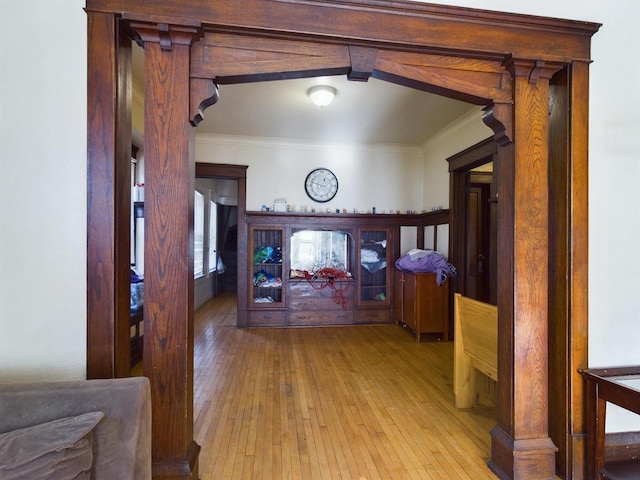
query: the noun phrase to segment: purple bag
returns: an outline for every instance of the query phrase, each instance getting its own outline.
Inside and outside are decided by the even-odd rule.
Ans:
[[[436,282],[440,287],[446,280],[447,276],[455,276],[457,272],[455,268],[451,263],[447,262],[446,258],[439,252],[432,250],[427,250],[413,249],[395,261],[395,265],[396,269],[403,272],[416,273],[436,273]]]

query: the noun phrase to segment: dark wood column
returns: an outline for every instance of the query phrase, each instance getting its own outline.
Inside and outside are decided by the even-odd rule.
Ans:
[[[569,152],[569,173],[567,177],[567,208],[560,213],[568,216],[567,241],[568,245],[567,266],[568,277],[566,289],[568,324],[565,346],[567,353],[568,402],[566,406],[568,431],[567,478],[572,474],[575,479],[584,478],[586,423],[584,405],[586,394],[586,386],[577,370],[588,367],[588,254],[589,250],[588,187],[589,62],[587,61],[574,61],[570,67],[570,99],[566,106],[570,116],[570,131],[567,151]]]
[[[153,479],[197,479],[197,461],[199,447],[193,440],[193,213],[195,166],[194,155],[194,132],[189,122],[189,70],[190,46],[198,29],[166,25],[133,24],[132,27],[144,42],[145,60],[145,275],[144,373],[151,381],[153,443],[152,447]]]
[[[588,367],[588,209],[588,156],[586,147],[588,138],[588,62],[580,61],[568,65],[552,77],[550,84],[550,210],[550,265],[549,304],[550,326],[549,339],[550,409],[549,416],[550,434],[559,451],[556,460],[556,473],[563,478],[584,479],[585,449],[584,402],[585,388],[582,376],[577,372]],[[572,203],[583,205],[584,209],[571,208]]]
[[[498,243],[498,296],[499,318],[498,424],[492,431],[492,456],[489,467],[502,478],[524,479],[546,479],[555,477],[555,453],[557,449],[548,435],[548,320],[549,188],[548,108],[549,78],[558,68],[551,68],[542,62],[510,60],[507,66],[512,76],[514,101],[517,107],[514,111],[512,143],[499,149],[498,166]]]
[[[128,376],[130,371],[129,285],[130,247],[130,224],[131,94],[131,77],[130,72],[131,42],[121,30],[114,14],[88,11],[88,75],[87,206],[87,378],[110,378]]]

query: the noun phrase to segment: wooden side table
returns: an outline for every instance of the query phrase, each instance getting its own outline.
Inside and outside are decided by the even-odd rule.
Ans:
[[[617,479],[636,478],[640,469],[640,464],[616,465],[615,472],[609,472],[604,463],[606,412],[606,403],[609,402],[640,415],[640,366],[631,366],[629,367],[621,367],[579,370],[586,380],[587,408],[587,424],[586,479]]]

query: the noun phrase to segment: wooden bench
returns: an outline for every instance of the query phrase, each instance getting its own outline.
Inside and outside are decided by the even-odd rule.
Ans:
[[[476,402],[476,376],[478,370],[493,380],[498,381],[497,367],[498,311],[496,306],[475,300],[456,293],[454,297],[454,388],[455,404],[457,408],[471,408]]]

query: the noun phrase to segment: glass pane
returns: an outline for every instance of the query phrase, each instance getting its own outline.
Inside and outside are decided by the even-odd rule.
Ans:
[[[386,302],[388,297],[387,287],[387,233],[384,231],[361,231],[360,270],[360,296],[361,300],[367,302],[371,301],[382,302]]]
[[[640,391],[640,378],[637,376],[622,376],[620,377],[613,377],[611,378],[614,382],[619,383],[637,391]]]
[[[253,242],[254,246],[253,259],[253,302],[257,304],[263,304],[266,306],[283,301],[282,290],[282,230],[256,229],[253,233]]]
[[[291,252],[290,257],[292,274],[296,271],[303,271],[314,273],[325,268],[330,268],[343,271],[348,271],[348,267],[349,233],[342,231],[325,231],[304,230],[293,233],[291,240]]]
[[[202,276],[204,272],[204,196],[199,192],[195,190],[194,209],[194,277]]]

